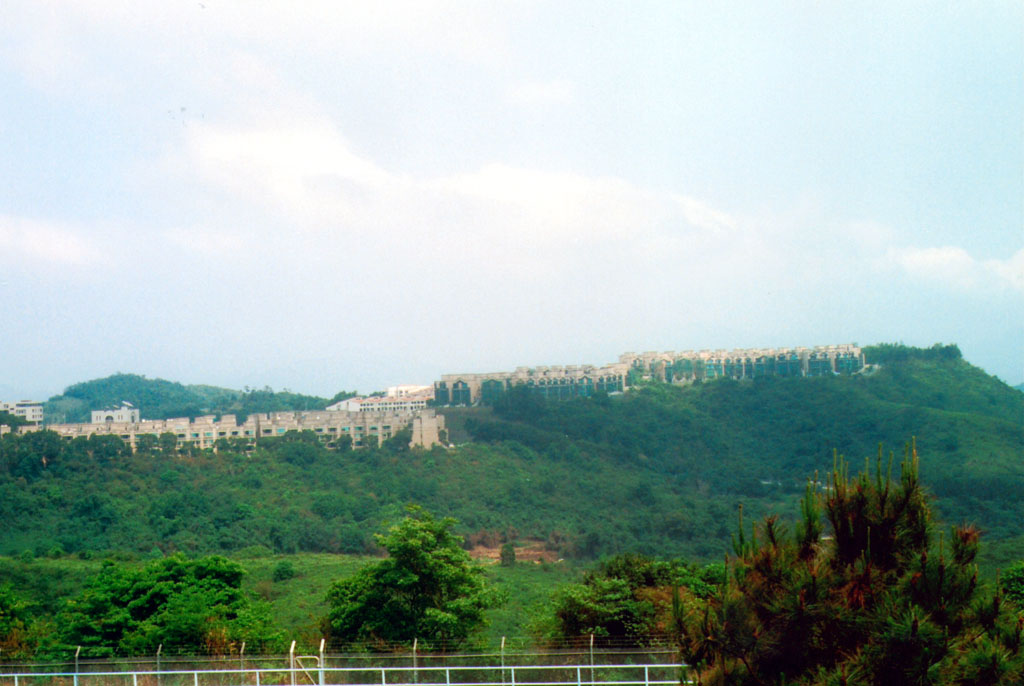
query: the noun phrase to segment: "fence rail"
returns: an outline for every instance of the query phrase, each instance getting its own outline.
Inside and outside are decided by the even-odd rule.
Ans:
[[[555,665],[422,666],[418,667],[329,667],[316,656],[296,656],[289,667],[258,667],[191,670],[76,672],[34,672],[0,674],[0,686],[329,686],[668,686],[684,683],[683,665],[676,663],[597,665],[591,664]]]

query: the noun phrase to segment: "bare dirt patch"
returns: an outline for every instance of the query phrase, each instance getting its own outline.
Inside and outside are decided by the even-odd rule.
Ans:
[[[548,549],[543,541],[534,541],[515,546],[516,562],[554,562],[558,560],[557,552]],[[501,546],[490,546],[479,544],[468,550],[470,556],[475,559],[487,562],[499,562]]]

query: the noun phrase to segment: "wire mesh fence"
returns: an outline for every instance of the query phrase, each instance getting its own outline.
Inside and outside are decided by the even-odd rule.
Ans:
[[[164,655],[42,662],[0,661],[0,686],[199,686],[269,685],[346,684],[471,686],[477,684],[509,686],[541,686],[545,684],[637,684],[678,683],[678,675],[665,677],[665,670],[679,669],[678,649],[669,641],[649,640],[645,644],[598,642],[593,636],[552,645],[538,646],[506,639],[498,646],[472,651],[419,650],[417,646],[350,645],[329,647],[323,642],[315,648],[294,644],[286,655],[247,655],[242,645],[235,655]]]
[[[244,668],[144,671],[140,670],[63,672],[45,673],[33,672],[0,674],[0,686],[327,686],[490,686],[667,686],[681,683],[683,679],[682,665],[676,664],[594,665],[503,665],[404,667],[333,667],[313,655],[306,661],[290,659],[288,666],[267,667],[254,664]]]

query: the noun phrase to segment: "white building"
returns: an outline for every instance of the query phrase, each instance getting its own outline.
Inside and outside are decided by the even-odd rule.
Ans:
[[[396,397],[417,396],[427,394],[433,395],[433,385],[399,385],[386,388],[386,397]]]
[[[127,401],[123,401],[121,407],[102,410],[95,410],[91,412],[91,424],[116,423],[138,423],[140,420],[140,411]]]
[[[413,413],[425,409],[434,398],[433,387],[426,387],[426,389],[420,389],[418,393],[388,396],[378,396],[351,398],[328,406],[325,410],[332,411],[357,412],[368,413]]]
[[[378,446],[406,427],[413,429],[410,446],[429,447],[436,444],[446,445],[444,417],[431,409],[416,413],[380,413],[332,411],[275,412],[250,415],[240,424],[235,415],[223,415],[219,420],[213,415],[194,418],[179,418],[125,422],[105,421],[106,414],[101,413],[103,420],[89,424],[56,424],[46,427],[66,440],[93,435],[117,435],[135,449],[141,436],[148,435],[153,441],[168,433],[174,436],[177,447],[192,446],[203,449],[214,448],[219,439],[238,439],[250,444],[260,438],[280,437],[291,431],[313,431],[324,443],[335,443],[339,437],[348,436],[353,447]],[[20,433],[38,430],[42,427],[24,426],[19,429]]]
[[[417,412],[426,408],[434,398],[434,389],[432,385],[399,385],[386,388],[385,396],[355,397],[340,401],[326,407],[327,411],[386,413],[406,413]]]
[[[33,424],[41,424],[43,421],[43,403],[35,401],[23,400],[22,401],[10,402],[0,401],[0,411],[6,411],[12,415],[20,417]]]

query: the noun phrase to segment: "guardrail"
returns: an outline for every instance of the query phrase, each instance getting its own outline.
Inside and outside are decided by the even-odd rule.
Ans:
[[[685,666],[678,664],[593,665],[518,665],[419,667],[328,667],[315,660],[305,664],[298,662],[289,667],[230,669],[61,673],[0,673],[0,686],[335,686],[651,686],[668,686],[683,683],[682,671]]]

